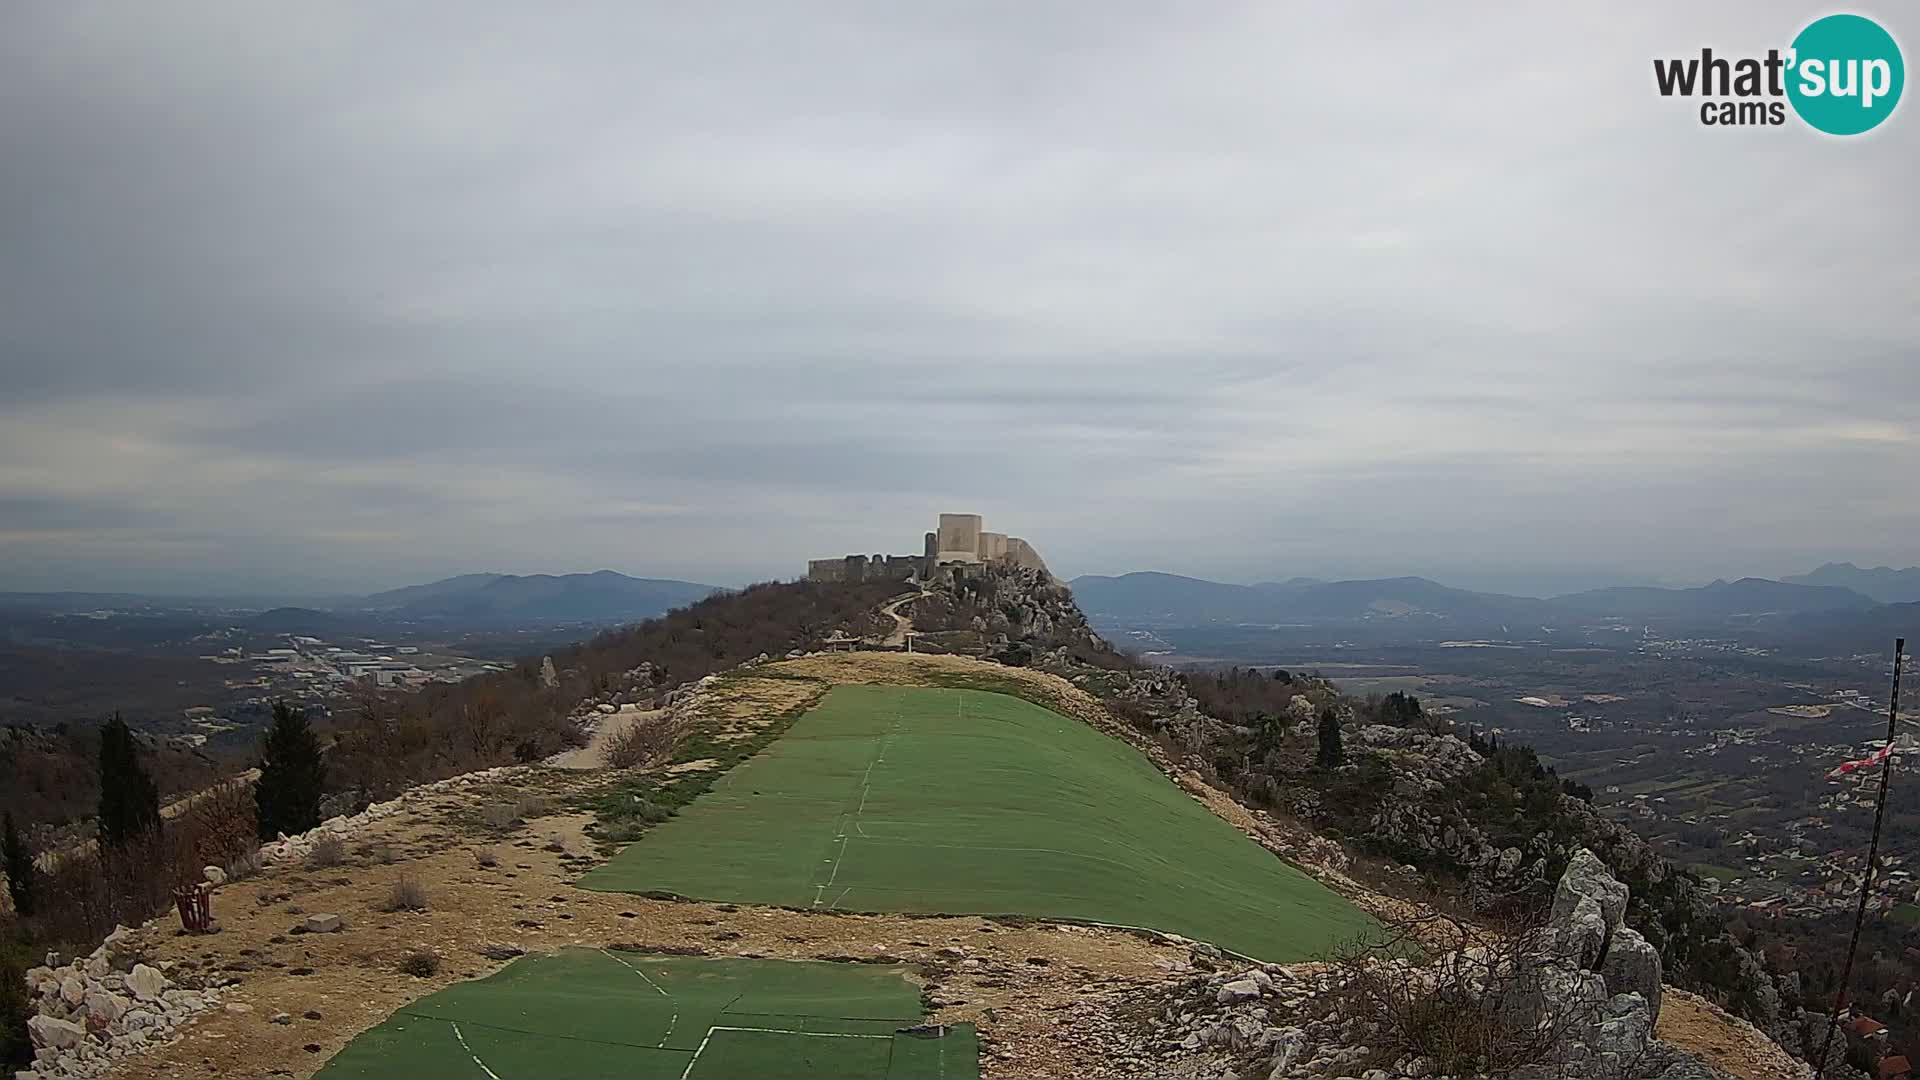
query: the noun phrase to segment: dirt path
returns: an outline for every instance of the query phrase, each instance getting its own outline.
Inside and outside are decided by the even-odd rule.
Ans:
[[[913,623],[911,617],[901,613],[899,609],[906,604],[932,594],[924,591],[895,598],[881,608],[881,613],[893,619],[896,627],[882,639],[881,645],[893,647],[904,647],[907,642],[907,635],[913,631]]]
[[[590,770],[607,768],[606,747],[609,741],[631,728],[635,723],[651,720],[664,715],[664,710],[644,710],[635,705],[624,705],[615,713],[602,715],[587,745],[566,751],[550,760],[549,764],[553,767],[572,770]]]

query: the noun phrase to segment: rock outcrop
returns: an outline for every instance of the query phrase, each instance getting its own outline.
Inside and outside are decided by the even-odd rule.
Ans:
[[[1416,1080],[1443,1074],[1462,1079],[1499,1073],[1523,1080],[1578,1076],[1620,1080],[1725,1080],[1725,1074],[1654,1037],[1661,996],[1661,959],[1646,940],[1623,923],[1629,892],[1590,851],[1580,849],[1557,887],[1547,926],[1518,938],[1493,940],[1418,963],[1380,956],[1290,969],[1271,966],[1196,974],[1176,984],[1158,1010],[1141,1049],[1154,1050],[1182,1075],[1293,1078],[1361,1077],[1365,1080]],[[1492,1065],[1438,1060],[1403,1020],[1425,1005],[1398,1016],[1382,1000],[1413,1003],[1429,999],[1434,1007],[1470,1017],[1506,1047],[1531,1045],[1531,1058]],[[1203,972],[1217,963],[1196,954],[1193,964]]]

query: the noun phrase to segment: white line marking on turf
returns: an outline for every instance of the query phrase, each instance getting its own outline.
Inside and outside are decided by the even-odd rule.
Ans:
[[[674,1005],[675,1009],[671,1016],[669,1027],[657,1046],[664,1048],[677,1024],[678,1016],[676,999],[656,983],[641,970],[605,949],[600,949],[602,953],[632,971],[650,986],[665,997]]]
[[[816,1037],[893,1040],[893,1035],[884,1035],[790,1031],[792,1030],[734,1026],[714,1026],[709,1028],[682,1073],[679,1080],[687,1080],[699,1058],[708,1045],[715,1032],[730,1031],[771,1033],[799,1037]]]
[[[839,838],[841,842],[841,846],[839,854],[834,861],[834,865],[828,882],[819,888],[824,889],[833,885],[848,845],[849,838],[843,834]]]
[[[462,1046],[469,1054],[474,1063],[492,1080],[502,1080],[499,1076],[490,1069],[472,1050],[464,1038],[457,1023],[450,1023],[453,1033]]]
[[[866,836],[859,820],[871,792],[871,779],[874,768],[883,761],[888,743],[900,724],[896,718],[894,729],[881,739],[875,758],[870,763],[863,777],[861,798],[852,819],[854,828],[862,837]],[[835,821],[835,837],[841,844],[839,851],[833,860],[833,867],[828,881],[822,885],[816,885],[816,896],[811,906],[818,908],[824,899],[824,892],[834,884],[849,843],[850,838],[846,829],[847,817],[843,812]],[[844,899],[844,891],[839,899]]]

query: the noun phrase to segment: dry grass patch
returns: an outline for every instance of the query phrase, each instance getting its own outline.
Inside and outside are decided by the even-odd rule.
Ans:
[[[381,909],[389,913],[426,911],[428,907],[427,891],[418,878],[409,874],[403,874],[392,885]]]
[[[610,767],[618,769],[642,768],[670,759],[688,734],[688,726],[684,721],[665,715],[636,718],[623,730],[609,738],[604,745],[605,758]]]
[[[309,869],[325,869],[340,866],[347,858],[347,848],[343,838],[333,834],[328,834],[321,837],[315,844],[306,857],[305,864]]]

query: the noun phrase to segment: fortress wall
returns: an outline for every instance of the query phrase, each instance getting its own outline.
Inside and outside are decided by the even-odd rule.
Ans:
[[[1007,540],[1007,548],[1006,559],[1017,566],[1047,572],[1046,566],[1032,546],[1022,539],[1010,536]]]
[[[1046,572],[1045,565],[1031,545],[1019,538],[983,530],[981,514],[939,514],[937,530],[924,533],[923,553],[919,555],[849,555],[841,558],[809,560],[807,579],[811,581],[858,581],[905,580],[913,576],[930,577],[940,564],[1002,562]]]

